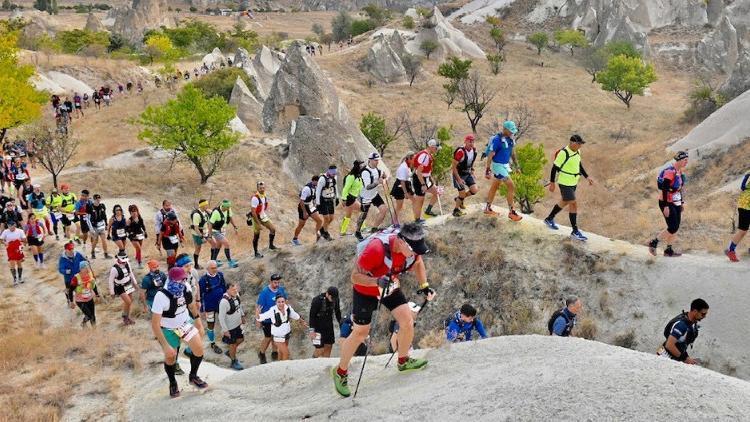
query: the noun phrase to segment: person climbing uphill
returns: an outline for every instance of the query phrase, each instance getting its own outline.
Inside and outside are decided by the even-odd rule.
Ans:
[[[511,177],[512,170],[511,165],[511,161],[517,170],[521,171],[514,151],[515,141],[513,137],[518,131],[515,122],[511,121],[505,121],[501,132],[494,135],[491,139],[486,150],[487,157],[486,161],[485,178],[488,179],[493,176],[492,182],[487,197],[484,214],[494,216],[498,214],[492,210],[492,203],[501,182],[507,187],[506,199],[509,209],[508,218],[516,222],[523,218],[514,210],[515,192],[515,185]]]
[[[196,269],[201,269],[199,262],[199,258],[203,244],[209,244],[210,248],[211,259],[215,259],[214,255],[214,251],[217,247],[215,241],[211,235],[211,230],[208,230],[206,226],[210,218],[210,214],[208,211],[209,201],[205,199],[200,199],[198,202],[198,207],[191,212],[190,217],[190,228],[192,231],[192,238],[194,245],[193,259],[194,259]]]
[[[658,355],[689,364],[700,364],[700,360],[689,356],[687,352],[688,347],[691,347],[698,335],[699,327],[698,323],[706,317],[709,309],[709,306],[705,300],[699,298],[692,301],[689,312],[683,312],[668,322],[664,330],[664,336],[666,340],[662,345],[657,352]]]
[[[165,286],[167,279],[167,274],[161,271],[159,261],[151,259],[146,263],[149,271],[142,279],[141,284],[140,297],[144,304],[146,312],[149,312],[153,304],[154,297],[159,290]]]
[[[166,215],[163,221],[156,226],[159,227],[156,243],[156,247],[160,252],[163,247],[167,255],[167,261],[168,269],[170,269],[174,266],[179,245],[184,241],[183,232],[176,214],[174,210],[170,210]]]
[[[348,367],[355,352],[369,335],[373,312],[378,311],[381,304],[389,310],[401,328],[398,335],[398,371],[418,370],[427,364],[426,359],[412,358],[409,354],[414,333],[413,318],[406,298],[400,287],[398,276],[404,272],[413,271],[419,287],[416,293],[427,295],[434,293],[427,280],[426,268],[421,256],[428,252],[423,228],[416,222],[403,225],[398,234],[382,234],[369,237],[359,249],[354,267],[351,274],[351,281],[353,285],[353,331],[341,345],[341,356],[338,365],[331,370],[336,391],[345,398],[351,394],[348,384]]]
[[[200,291],[200,309],[204,316],[207,324],[207,329],[206,333],[211,347],[215,353],[221,354],[222,350],[215,342],[214,327],[218,314],[220,302],[227,289],[227,285],[225,281],[224,274],[218,270],[218,264],[214,261],[209,261],[206,272],[200,279],[198,283]]]
[[[550,335],[565,337],[571,336],[574,328],[577,322],[577,317],[583,309],[582,301],[578,297],[572,296],[565,299],[565,307],[554,312],[548,322],[548,330]]]
[[[465,304],[448,319],[445,324],[446,332],[446,337],[449,342],[463,342],[472,340],[472,333],[475,329],[483,340],[488,337],[484,327],[481,321],[477,315],[477,311],[471,304]]]
[[[109,259],[111,258],[108,252],[108,240],[112,238],[109,233],[111,229],[112,221],[108,222],[106,214],[106,208],[105,204],[101,202],[101,195],[97,194],[93,194],[93,203],[89,210],[89,220],[91,224],[91,258],[92,260],[96,258],[95,253],[98,241],[101,241],[102,248],[104,252],[104,258]]]
[[[266,312],[274,306],[276,301],[276,297],[280,295],[286,298],[287,294],[284,288],[281,284],[283,278],[281,274],[275,273],[270,276],[269,283],[260,293],[256,302],[256,320],[259,314]],[[258,351],[258,356],[261,365],[267,363],[266,352],[268,346],[272,344],[271,319],[261,320],[256,322],[256,327],[262,329],[263,334],[263,338]],[[273,361],[278,360],[278,351],[275,343],[273,343],[272,352],[271,356]]]
[[[246,324],[245,312],[241,304],[239,293],[239,285],[234,282],[227,282],[227,290],[220,302],[218,316],[219,322],[223,330],[222,342],[230,346],[225,354],[231,359],[230,368],[237,370],[243,370],[244,368],[237,358],[237,348],[244,340],[244,335],[242,329],[242,324]]]
[[[220,264],[218,258],[218,251],[223,247],[225,256],[227,260],[227,264],[229,268],[236,268],[238,265],[236,261],[231,258],[230,244],[226,234],[227,226],[231,224],[234,229],[235,234],[239,231],[232,218],[233,214],[230,200],[224,199],[212,212],[209,219],[211,236],[214,240],[216,245],[213,251],[215,256],[211,257]]]
[[[278,249],[274,244],[276,229],[268,214],[269,204],[264,182],[258,181],[256,184],[256,192],[251,199],[251,205],[250,218],[249,222],[251,222],[253,227],[253,248],[255,258],[263,258],[263,256],[259,251],[258,246],[260,238],[261,229],[264,227],[269,230],[269,245],[268,249],[272,251]]]
[[[669,165],[661,171],[657,179],[657,186],[660,192],[658,203],[661,212],[667,224],[667,228],[663,230],[648,244],[650,253],[655,256],[658,245],[660,240],[664,240],[668,244],[663,253],[665,257],[680,257],[682,253],[673,251],[673,245],[677,237],[677,233],[681,223],[682,214],[684,207],[684,200],[682,192],[686,179],[684,173],[685,168],[688,164],[688,153],[684,151],[680,151],[674,157],[674,163]]]
[[[456,148],[454,151],[451,169],[454,187],[458,190],[458,195],[455,199],[455,204],[452,216],[457,217],[465,215],[465,199],[478,193],[478,187],[475,180],[474,173],[474,163],[477,157],[477,153],[474,145],[476,137],[472,134],[467,134],[464,139],[464,145]]]
[[[333,322],[334,315],[340,326],[342,320],[340,308],[338,287],[333,286],[329,286],[326,291],[314,297],[310,306],[309,323],[311,332],[310,335],[314,348],[313,358],[324,357],[330,357],[333,344],[335,344],[335,336]]]
[[[731,262],[738,262],[739,260],[736,254],[736,246],[740,243],[747,233],[750,226],[750,172],[743,177],[741,184],[741,192],[738,201],[738,220],[737,231],[731,240],[725,253]]]
[[[581,158],[580,149],[585,142],[579,134],[573,134],[568,145],[557,152],[553,164],[550,176],[549,192],[554,192],[556,184],[560,187],[561,201],[555,205],[550,213],[544,221],[549,228],[557,231],[560,228],[555,224],[554,219],[559,212],[568,206],[569,217],[572,229],[571,238],[582,241],[589,239],[579,230],[577,222],[577,212],[576,189],[581,176],[587,179],[589,185],[593,185],[594,181],[587,173],[582,165]]]
[[[316,187],[316,205],[323,220],[323,225],[319,232],[321,236],[328,241],[332,240],[329,231],[329,227],[334,218],[335,207],[338,205],[339,201],[337,183],[337,167],[331,164],[324,174],[319,177]]]
[[[109,284],[109,291],[111,296],[119,296],[123,302],[122,311],[122,315],[123,325],[132,325],[136,323],[130,318],[133,299],[133,295],[137,290],[137,281],[133,272],[130,266],[127,254],[123,250],[115,256],[115,262],[110,271],[108,280]]]
[[[279,356],[279,361],[290,360],[290,353],[288,347],[288,342],[291,336],[291,320],[299,320],[305,328],[309,327],[307,323],[291,306],[287,304],[285,296],[277,295],[274,306],[267,311],[258,315],[255,321],[263,321],[269,319],[271,320],[271,333],[273,337],[273,342],[277,345]]]
[[[431,194],[430,202],[424,212],[425,215],[433,217],[439,215],[433,211],[433,207],[437,204],[438,198],[438,194],[437,187],[431,177],[434,163],[434,156],[441,147],[436,139],[430,139],[427,143],[427,148],[417,153],[414,157],[414,170],[412,179],[415,196],[413,203],[414,218],[416,222],[423,223],[422,214],[422,209],[427,192]]]
[[[320,237],[320,231],[323,225],[323,220],[319,214],[318,210],[315,206],[315,194],[318,181],[318,176],[314,175],[311,179],[301,190],[299,196],[299,201],[297,206],[298,212],[298,223],[294,231],[293,238],[291,242],[293,246],[301,246],[302,244],[298,238],[308,219],[311,218],[315,221],[316,226],[315,230],[316,236],[316,242]]]
[[[352,214],[360,209],[361,205],[359,199],[364,185],[362,181],[361,176],[365,163],[360,160],[355,160],[351,169],[344,180],[344,185],[341,192],[342,205],[345,213],[340,226],[340,236],[346,236],[349,225],[351,221]]]
[[[407,199],[412,203],[412,208],[414,205],[414,192],[412,186],[413,171],[412,173],[414,152],[408,152],[402,159],[397,169],[394,182],[390,191],[390,195],[395,202],[393,211],[396,219],[396,225],[399,222],[400,214],[404,204],[404,200]]]
[[[360,194],[361,212],[358,218],[355,236],[360,241],[363,239],[362,232],[370,207],[374,205],[377,209],[377,213],[374,221],[374,228],[377,229],[384,220],[387,212],[387,208],[385,203],[379,192],[380,185],[387,186],[387,178],[383,172],[378,166],[381,158],[377,152],[372,152],[369,157],[367,166],[362,171],[361,176],[364,187]]]

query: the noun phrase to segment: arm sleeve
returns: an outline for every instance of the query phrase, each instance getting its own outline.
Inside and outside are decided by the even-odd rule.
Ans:
[[[482,339],[487,338],[487,334],[482,322],[479,318],[475,318],[475,328],[477,332],[480,336]]]
[[[321,307],[321,303],[320,296],[316,296],[311,303],[309,315],[309,322],[310,328],[317,330],[316,324],[316,320],[315,316],[319,313]]]
[[[746,190],[749,188],[750,188],[750,173],[749,173],[745,175],[741,184],[741,190],[745,191]]]
[[[553,324],[553,335],[560,336],[564,333],[566,326],[566,322],[564,317],[560,316],[558,316],[558,317]]]
[[[354,183],[354,181],[355,177],[347,175],[344,180],[344,185],[341,194],[341,196],[344,200],[348,196],[351,189]]]
[[[666,203],[668,200],[670,189],[674,181],[675,173],[670,171],[664,171],[664,180],[670,183],[663,183],[661,191],[662,191],[662,196],[661,200]]]
[[[587,173],[584,168],[582,163],[580,163],[580,173],[584,178],[588,178],[589,177]]]
[[[227,313],[229,309],[229,302],[224,298],[222,298],[219,304],[219,322],[221,326],[224,331],[229,331],[227,321]]]

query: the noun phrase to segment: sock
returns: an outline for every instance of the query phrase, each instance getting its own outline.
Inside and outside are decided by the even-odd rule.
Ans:
[[[671,251],[672,249],[672,245],[670,244],[669,246],[668,244],[666,248],[665,251]]]
[[[36,255],[33,255],[33,257],[35,261],[36,262],[38,263],[39,262],[39,258],[38,254],[34,254]]]
[[[170,269],[175,266],[175,261],[176,259],[174,255],[172,256],[168,256],[167,259],[168,269]]]
[[[348,371],[339,367],[337,369],[337,374],[340,376],[346,376],[348,373]]]
[[[273,247],[274,246],[273,244],[275,237],[275,232],[273,232],[269,234],[269,247]]]
[[[16,270],[15,268],[10,268],[10,269],[13,279],[14,283],[17,279],[17,275]]]
[[[454,207],[453,211],[456,212],[460,211],[459,210],[459,208],[458,207]]]
[[[230,250],[229,248],[225,248],[224,251],[225,257],[226,255],[227,260],[231,261],[231,255]]]
[[[427,213],[431,213],[432,211],[432,205],[428,205],[425,211]]]
[[[216,342],[215,341],[214,331],[212,329],[208,329],[207,331],[206,329],[208,340],[212,343]]]
[[[569,217],[573,231],[578,231],[577,220],[577,213],[569,213]]]
[[[347,231],[351,218],[349,217],[344,217],[342,222],[340,226],[340,233],[341,235],[345,235]]]
[[[253,241],[252,241],[254,253],[257,254],[258,252],[258,246],[260,235],[260,233],[255,233],[253,237]],[[271,242],[270,239],[269,242]]]
[[[40,263],[44,263],[44,254],[42,253],[39,254]]]
[[[193,354],[192,353],[192,351],[190,347],[189,346],[185,348],[185,353],[187,353],[189,355]]]
[[[51,231],[50,221],[49,219],[45,219],[45,226],[48,233]],[[55,231],[56,233],[56,230]]]
[[[658,238],[651,239],[650,246],[654,247],[654,248],[658,246],[659,241]]]
[[[562,209],[559,205],[555,204],[555,205],[550,213],[547,218],[547,220],[554,220],[555,217]]]
[[[729,247],[729,251],[735,251],[736,249],[737,244],[733,243],[735,242],[730,242]]]
[[[190,377],[195,377],[197,376],[197,372],[202,361],[203,360],[203,356],[199,356],[191,355],[190,358],[191,366],[190,373]]]
[[[18,275],[18,279],[21,280],[22,278],[22,276],[23,268],[18,268],[17,271]]]
[[[172,385],[176,385],[177,383],[175,375],[175,364],[171,365],[169,365],[166,363],[164,363],[164,368],[169,380],[171,386]]]
[[[54,233],[57,237],[58,233],[58,224],[54,224],[53,227]]]
[[[211,258],[212,260],[216,260],[218,258],[219,250],[218,248],[212,248],[211,251]]]
[[[195,266],[196,265],[197,267],[198,263],[199,255],[197,254],[193,254]]]
[[[135,252],[136,257],[136,261],[139,263],[143,262],[142,261],[142,253],[140,249],[136,249],[136,254]]]
[[[398,357],[398,364],[401,365],[407,362],[409,358],[409,356],[405,356],[403,357]]]

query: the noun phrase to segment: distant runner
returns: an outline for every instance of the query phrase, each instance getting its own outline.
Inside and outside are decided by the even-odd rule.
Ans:
[[[324,174],[319,177],[316,187],[316,205],[323,219],[323,225],[319,232],[322,237],[328,241],[332,240],[329,231],[329,227],[333,220],[335,209],[339,202],[337,183],[337,167],[331,164]]]
[[[734,262],[738,262],[739,260],[736,254],[736,248],[745,236],[750,226],[750,173],[746,173],[741,183],[741,192],[738,201],[738,210],[739,218],[737,231],[730,242],[728,248],[725,252],[730,261]]]
[[[222,350],[215,342],[214,329],[219,310],[219,306],[221,299],[227,290],[227,285],[223,273],[218,270],[218,264],[214,261],[210,261],[207,265],[207,272],[199,279],[200,299],[200,311],[204,314],[208,328],[206,333],[211,347],[215,353],[221,354]]]
[[[583,308],[582,302],[578,297],[572,296],[566,299],[564,308],[558,310],[553,313],[548,322],[548,330],[550,335],[565,337],[571,336],[577,322],[577,317],[581,312]]]
[[[345,211],[344,217],[340,226],[340,236],[346,236],[353,212],[360,210],[359,198],[363,187],[363,183],[361,178],[361,174],[365,164],[362,160],[354,160],[352,168],[345,178],[341,194],[342,206]]]
[[[0,233],[0,240],[6,247],[7,258],[9,263],[10,270],[13,280],[13,288],[24,282],[23,277],[23,270],[22,263],[24,259],[23,249],[23,245],[26,241],[26,237],[23,230],[17,228],[17,224],[15,220],[10,220],[7,224],[7,228]]]
[[[215,260],[214,252],[217,248],[216,243],[211,235],[211,231],[207,226],[211,214],[208,212],[209,201],[201,198],[198,202],[198,207],[191,212],[190,217],[190,228],[192,231],[192,238],[194,245],[193,257],[196,269],[201,269],[199,262],[200,253],[202,249],[202,245],[207,243],[210,247],[210,259]]]
[[[224,253],[227,260],[227,264],[229,268],[236,268],[238,265],[236,261],[231,258],[230,246],[226,231],[227,226],[231,224],[234,229],[235,234],[239,231],[232,218],[233,214],[230,200],[224,199],[212,212],[209,219],[211,236],[215,242],[217,252],[222,246],[224,249]],[[221,263],[216,256],[215,260],[221,265]]]
[[[271,220],[268,214],[269,204],[264,182],[260,181],[256,183],[257,190],[251,199],[250,221],[253,227],[253,248],[255,258],[263,258],[263,256],[259,251],[258,247],[261,230],[264,227],[269,230],[269,250],[277,250],[278,248],[274,245],[274,241],[276,233],[276,229]]]
[[[690,357],[687,352],[688,346],[692,346],[692,344],[698,336],[699,327],[698,323],[706,317],[709,309],[709,306],[705,300],[699,298],[692,301],[689,312],[683,312],[671,320],[664,329],[664,336],[666,340],[662,345],[657,352],[658,355],[689,364],[701,364],[700,360]]]
[[[256,321],[262,321],[267,319],[271,319],[271,332],[273,340],[277,347],[280,361],[290,360],[290,353],[288,347],[288,342],[291,335],[291,320],[299,320],[306,329],[307,323],[291,306],[286,303],[286,298],[281,295],[277,295],[274,306],[267,311],[258,315]]]
[[[315,175],[311,179],[301,190],[299,196],[299,201],[297,206],[298,214],[298,223],[294,231],[293,238],[291,242],[294,246],[301,246],[302,244],[298,239],[298,238],[308,219],[311,218],[315,221],[316,226],[315,230],[316,236],[316,242],[320,237],[320,230],[323,225],[323,221],[319,214],[318,210],[315,206],[315,194],[319,176]]]
[[[245,313],[240,300],[238,283],[230,282],[227,285],[227,290],[220,302],[219,307],[219,321],[223,331],[222,342],[230,346],[225,354],[231,359],[230,368],[237,370],[243,370],[244,368],[237,358],[237,348],[244,340],[242,325],[246,323]]]
[[[489,179],[493,175],[492,183],[488,191],[487,200],[484,213],[488,215],[498,215],[492,208],[492,203],[499,187],[502,182],[507,188],[506,198],[509,210],[508,218],[517,222],[523,218],[514,210],[515,192],[515,185],[511,177],[512,170],[511,163],[512,162],[516,170],[521,171],[514,151],[515,141],[513,137],[518,131],[515,122],[511,121],[504,121],[502,132],[494,135],[491,139],[486,149],[487,159],[485,178]]]
[[[81,324],[82,328],[88,322],[92,328],[96,326],[95,303],[95,299],[101,298],[96,285],[96,281],[89,264],[86,260],[79,263],[79,273],[73,277],[68,287],[67,297],[70,308],[73,309],[78,306],[84,316]]]
[[[452,216],[459,217],[465,214],[465,199],[469,197],[477,194],[478,190],[474,175],[474,163],[477,157],[477,153],[474,146],[475,138],[474,134],[467,134],[464,139],[464,145],[455,149],[454,151],[451,169],[452,173],[454,187],[458,190],[458,195],[455,199],[455,204]]]
[[[391,197],[395,200],[394,209],[394,213],[397,219],[400,215],[405,199],[408,199],[412,204],[412,209],[414,206],[414,193],[412,183],[413,174],[412,170],[414,163],[413,159],[415,154],[412,152],[408,152],[401,161],[397,169],[394,182],[390,192]]]
[[[109,291],[111,296],[116,296],[120,297],[123,303],[122,310],[122,315],[123,325],[131,325],[136,323],[130,318],[133,299],[133,295],[137,290],[138,285],[129,263],[127,254],[123,251],[116,254],[115,262],[110,271],[108,280],[109,284]]]
[[[681,217],[684,206],[684,199],[682,193],[682,189],[685,183],[685,177],[683,173],[688,163],[688,152],[680,151],[674,156],[674,162],[661,171],[657,179],[657,185],[660,191],[658,204],[661,212],[667,224],[667,228],[661,231],[649,244],[649,250],[652,255],[656,256],[656,249],[661,238],[668,244],[664,251],[664,256],[669,257],[680,257],[682,253],[674,251],[672,247],[675,240],[676,240],[681,221]]]
[[[380,185],[387,186],[387,178],[378,166],[381,158],[377,152],[372,152],[369,157],[367,166],[362,171],[361,176],[364,187],[360,195],[361,211],[357,221],[357,227],[355,233],[355,237],[360,241],[363,239],[362,232],[370,208],[374,205],[377,209],[377,213],[374,221],[374,232],[381,225],[384,220],[387,213],[387,209],[386,204],[379,192]]]
[[[270,319],[257,321],[257,317],[262,313],[266,312],[274,306],[276,301],[276,297],[280,295],[287,298],[286,291],[281,284],[282,280],[282,274],[275,273],[270,276],[270,282],[260,293],[257,300],[255,313],[256,319],[256,328],[262,328],[263,335],[263,339],[259,348],[258,353],[260,364],[268,363],[265,353],[272,341],[271,326],[272,322]],[[278,354],[275,342],[272,348],[272,361],[278,360]]]
[[[332,348],[335,343],[335,336],[333,322],[334,315],[340,326],[342,320],[340,308],[338,287],[330,286],[326,291],[313,298],[310,308],[310,315],[309,319],[310,329],[310,336],[315,350],[312,358],[325,357],[330,357]]]

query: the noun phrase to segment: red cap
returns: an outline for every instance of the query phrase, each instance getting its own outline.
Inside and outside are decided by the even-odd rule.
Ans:
[[[473,134],[469,134],[465,136],[464,141],[469,141],[469,140],[473,141],[475,140],[475,136]]]
[[[69,251],[74,250],[75,245],[74,244],[73,242],[69,242],[65,244],[64,248]]]

